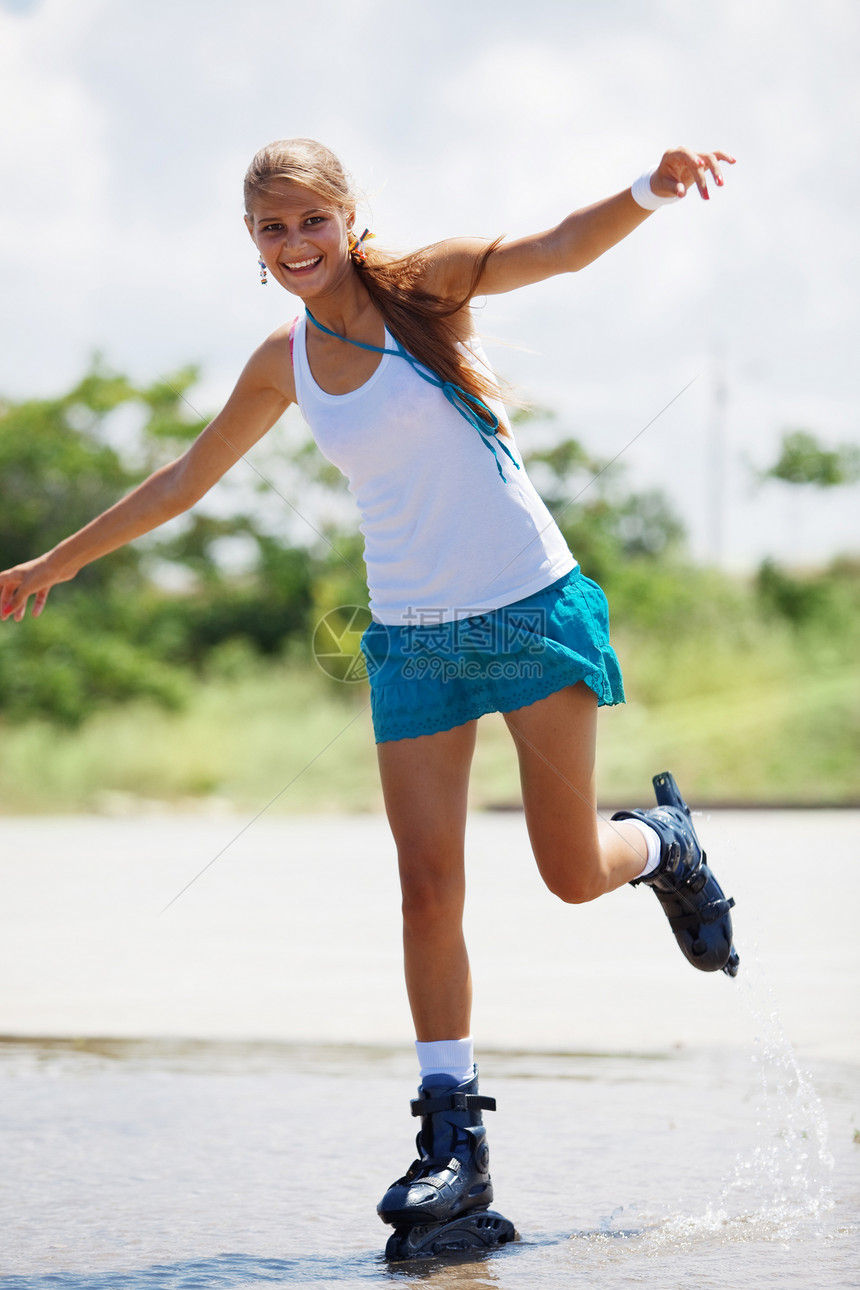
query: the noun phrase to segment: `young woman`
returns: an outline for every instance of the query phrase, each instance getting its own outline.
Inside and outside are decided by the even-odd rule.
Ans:
[[[362,642],[370,674],[374,725],[386,811],[397,846],[403,897],[405,971],[420,1064],[418,1159],[378,1205],[382,1220],[409,1231],[484,1212],[493,1197],[481,1111],[495,1105],[478,1093],[470,1032],[471,980],[462,927],[467,789],[478,716],[502,711],[517,749],[529,837],[543,881],[565,902],[585,902],[632,881],[655,889],[686,957],[700,970],[736,973],[729,905],[705,861],[686,807],[669,775],[655,777],[658,806],[601,820],[595,809],[594,757],[597,708],[624,701],[620,670],[609,640],[606,598],[582,572],[524,471],[494,378],[473,331],[469,301],[581,269],[633,231],[657,207],[695,188],[707,200],[709,179],[719,186],[728,154],[675,148],[630,188],[568,216],[552,229],[510,242],[457,237],[398,259],[368,246],[354,232],[356,197],[337,158],[313,140],[288,140],[260,150],[245,176],[246,222],[262,271],[303,304],[301,317],[275,331],[251,356],[223,410],[181,457],[160,469],[121,501],[46,554],[0,574],[0,616],[20,621],[32,596],[38,616],[53,585],[191,507],[296,402],[323,452],[345,473],[361,513],[373,620]]]

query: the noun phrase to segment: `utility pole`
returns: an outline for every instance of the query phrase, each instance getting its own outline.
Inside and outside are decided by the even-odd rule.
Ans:
[[[715,351],[712,360],[710,414],[708,445],[707,511],[709,520],[709,558],[713,567],[722,567],[725,557],[725,513],[727,473],[726,448],[727,399],[728,393],[725,357],[720,351]]]

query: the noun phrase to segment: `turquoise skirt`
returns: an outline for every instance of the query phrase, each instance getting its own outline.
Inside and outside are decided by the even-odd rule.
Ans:
[[[372,622],[360,640],[370,680],[373,723],[376,743],[417,737],[451,729],[490,712],[510,712],[582,680],[594,691],[601,706],[625,702],[620,665],[610,642],[607,598],[598,584],[583,575],[578,566],[551,585],[519,601],[487,613],[441,624],[394,627]]]

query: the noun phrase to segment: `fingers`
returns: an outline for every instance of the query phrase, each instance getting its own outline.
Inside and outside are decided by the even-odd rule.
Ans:
[[[694,154],[692,159],[696,183],[701,197],[705,200],[709,200],[710,196],[707,182],[709,172],[713,177],[716,186],[724,186],[724,178],[719,162],[735,165],[735,158],[729,154],[716,150],[709,153]]]
[[[29,601],[29,595],[20,600],[17,606],[13,601],[9,606],[7,610],[0,615],[0,621],[5,620],[10,618],[17,623],[20,623],[26,615],[27,608]]]
[[[0,582],[0,621],[4,620],[9,616],[12,611],[12,604],[13,598],[17,589],[17,584],[5,580],[5,574]]]
[[[43,611],[50,589],[58,580],[56,572],[52,570],[46,556],[0,571],[0,622],[10,618],[20,623],[26,615],[28,604],[33,596],[33,618],[38,617]]]
[[[26,610],[26,599],[21,606],[15,604],[13,596],[11,594],[8,599],[4,599],[0,607],[0,621],[4,621],[9,618],[14,616],[15,621],[19,621],[23,615],[22,610]]]
[[[735,165],[735,157],[724,151],[697,152],[680,145],[666,153],[652,179],[652,189],[660,195],[683,198],[695,183],[702,200],[710,200],[708,184],[710,177],[716,186],[722,187],[724,183],[722,164]]]
[[[0,596],[0,622],[12,617],[18,623],[25,617],[30,592],[21,597],[22,578],[18,577],[3,581]],[[48,596],[46,590],[43,595],[40,591],[36,596],[36,606],[41,595],[42,601],[39,611],[44,607],[44,597]]]

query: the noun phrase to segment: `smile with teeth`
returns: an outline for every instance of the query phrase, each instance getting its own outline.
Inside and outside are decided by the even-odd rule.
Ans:
[[[299,270],[306,269],[314,266],[321,261],[322,256],[319,256],[298,262],[288,263],[284,262],[284,266],[288,271],[293,272]]]

